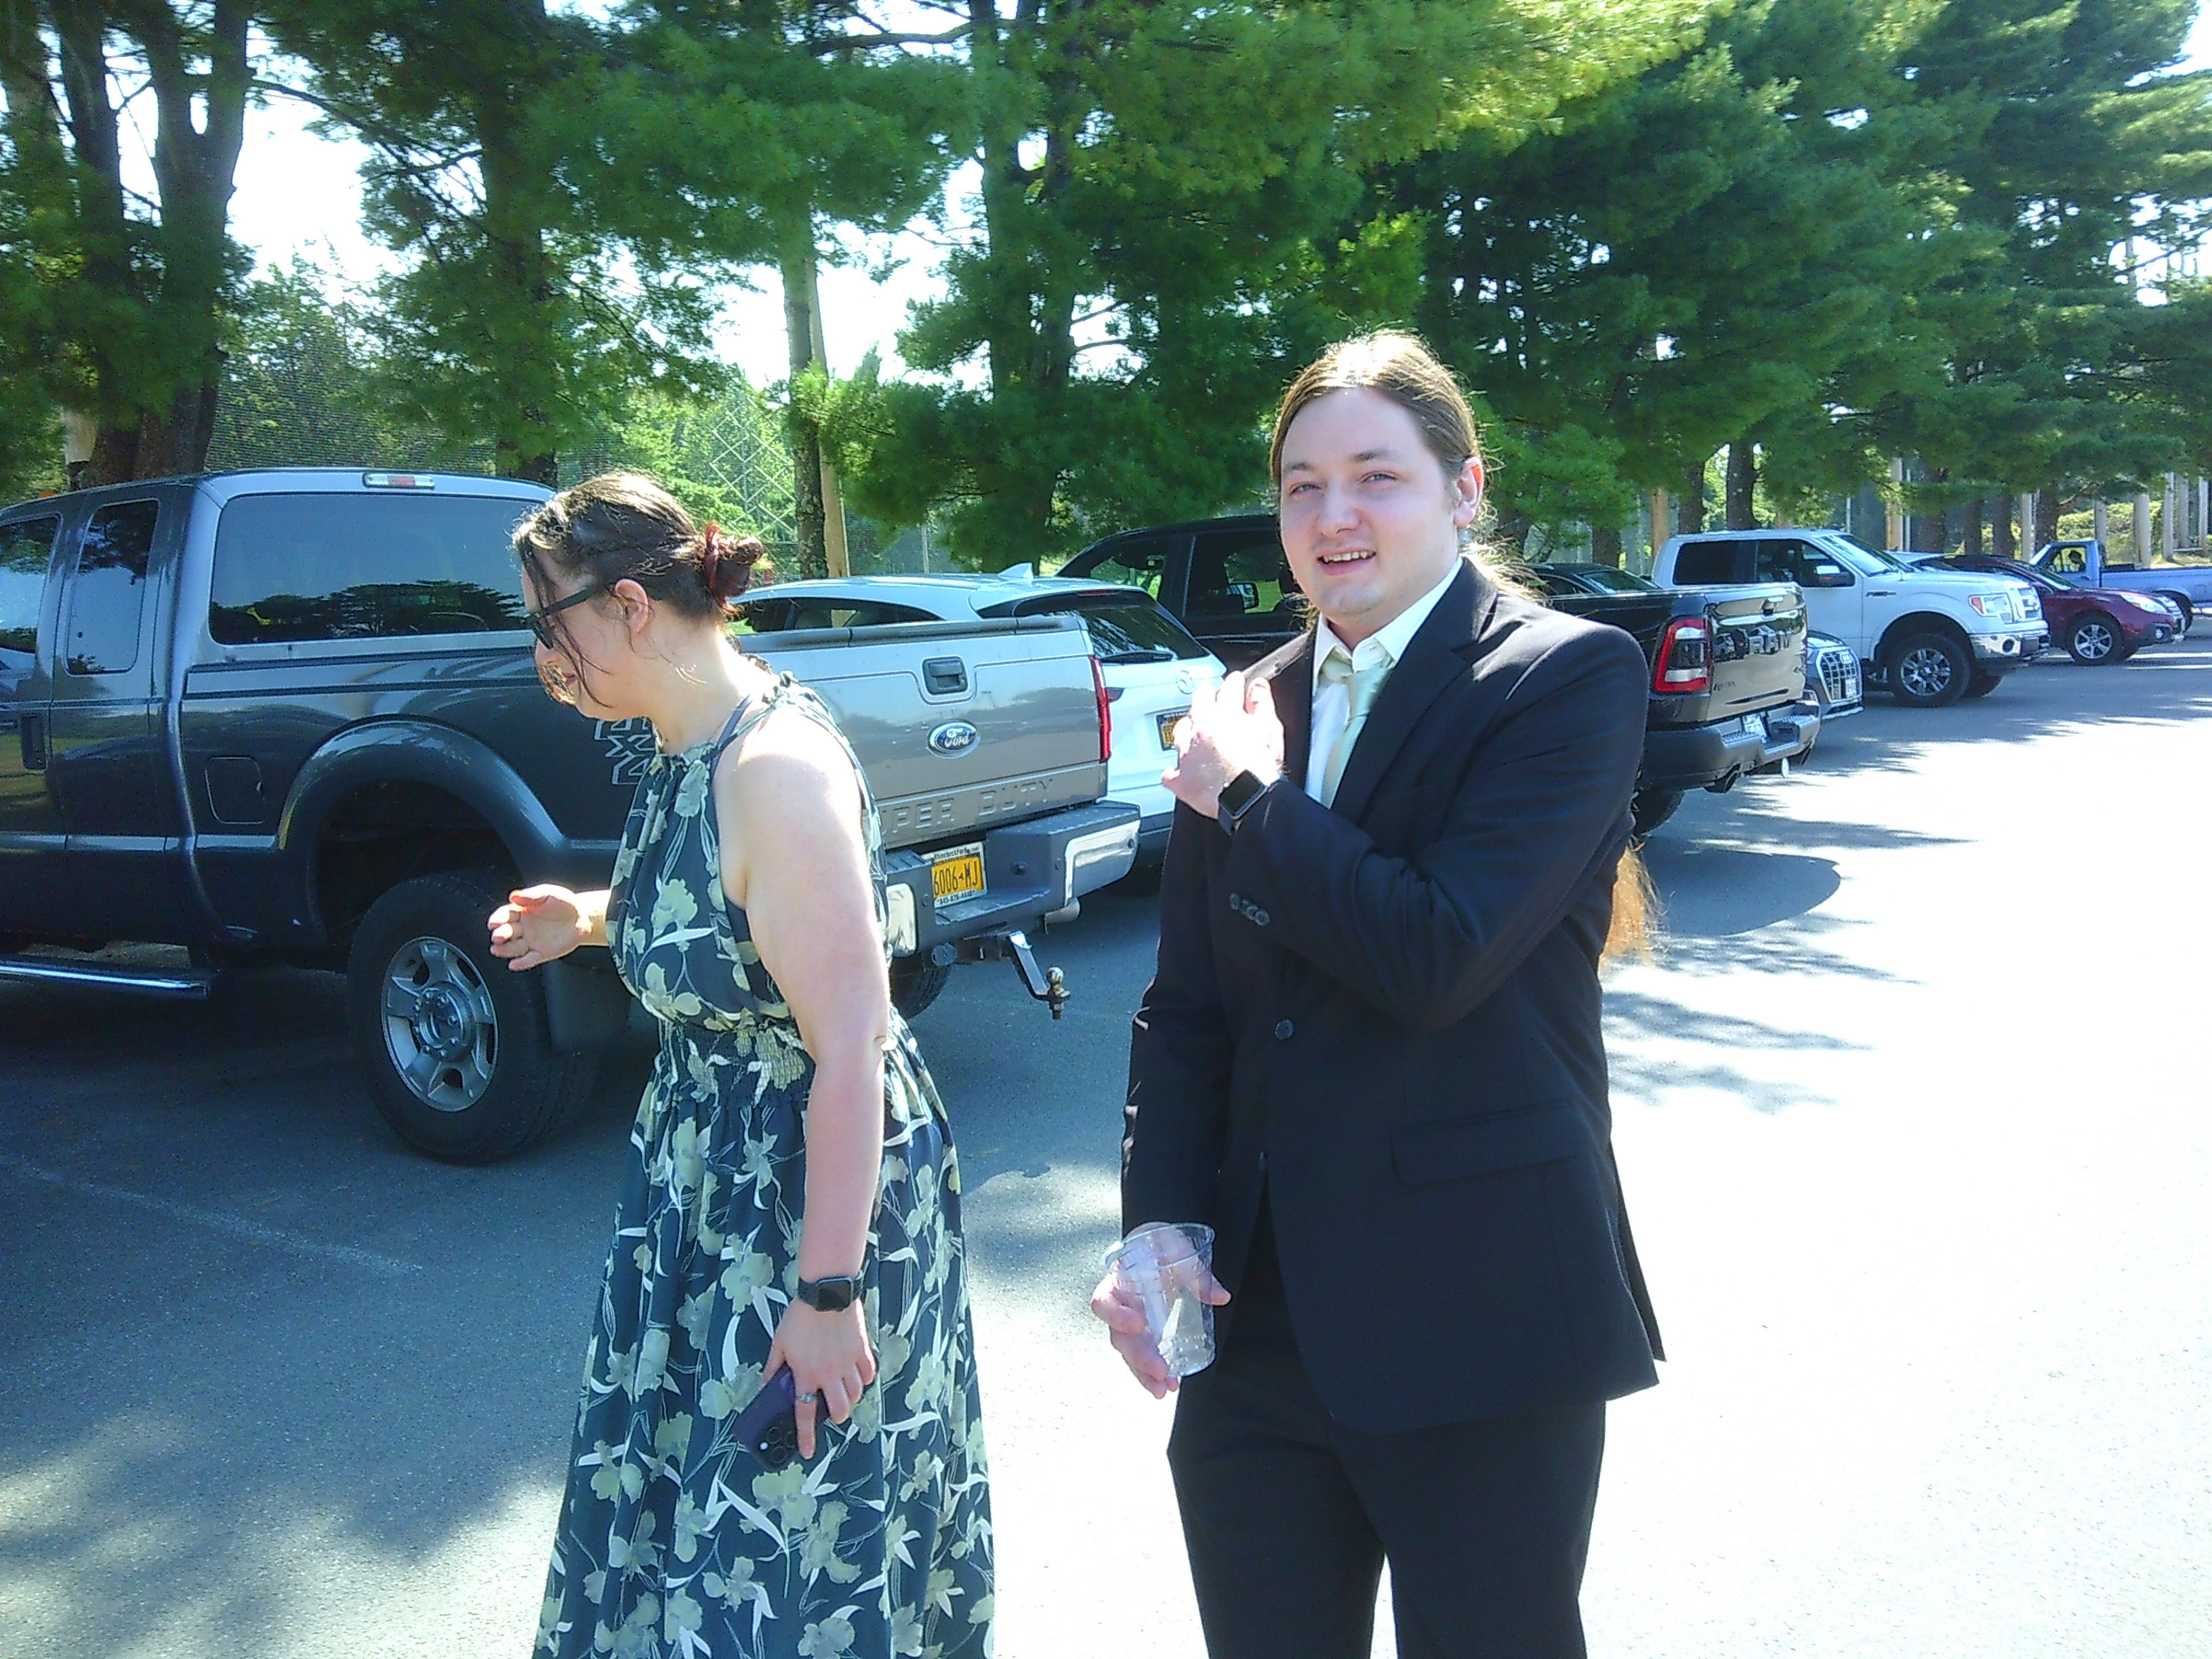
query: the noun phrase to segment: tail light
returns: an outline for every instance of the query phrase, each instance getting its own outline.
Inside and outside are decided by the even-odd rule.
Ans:
[[[1110,695],[1104,681],[1099,659],[1095,655],[1091,658],[1094,681],[1098,735],[1099,760],[1102,764],[1109,762],[1111,755],[1111,720],[1109,709]]]
[[[1710,628],[1702,618],[1677,618],[1667,626],[1657,653],[1653,680],[1654,690],[1662,695],[1684,695],[1706,692],[1711,689]]]

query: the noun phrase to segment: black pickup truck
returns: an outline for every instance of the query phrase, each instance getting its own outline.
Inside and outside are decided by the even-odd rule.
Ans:
[[[508,532],[546,490],[479,477],[303,468],[114,485],[0,508],[0,982],[64,983],[170,996],[205,996],[216,974],[262,961],[345,970],[355,1048],[378,1108],[402,1136],[434,1156],[478,1162],[520,1150],[584,1096],[601,1048],[622,1036],[633,1011],[601,950],[515,975],[489,955],[485,918],[518,881],[602,887],[653,736],[640,722],[593,725],[546,697],[536,677]],[[837,628],[752,635],[746,647],[805,681],[836,711],[877,795],[884,826],[894,1000],[918,1012],[956,960],[1011,959],[1056,1015],[1064,986],[1036,967],[1025,930],[1073,915],[1079,896],[1126,873],[1134,854],[1137,809],[1106,800],[1104,687],[1079,623],[1056,618]]]
[[[1665,821],[1692,787],[1723,793],[1746,775],[1787,768],[1811,750],[1821,723],[1818,702],[1806,691],[1807,614],[1795,584],[1767,582],[1717,587],[1655,589],[1644,583],[1607,592],[1583,584],[1548,582],[1541,565],[1514,568],[1516,580],[1559,610],[1623,629],[1636,636],[1653,672],[1644,757],[1634,807],[1637,829],[1646,833]],[[1143,586],[1232,669],[1248,666],[1304,629],[1307,612],[1270,514],[1249,514],[1124,532],[1091,544],[1058,574]]]

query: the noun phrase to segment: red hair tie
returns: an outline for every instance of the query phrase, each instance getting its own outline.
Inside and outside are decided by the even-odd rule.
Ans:
[[[716,522],[709,521],[702,527],[701,535],[702,548],[701,563],[702,580],[709,595],[719,599],[718,583],[719,568],[723,551],[721,529]]]

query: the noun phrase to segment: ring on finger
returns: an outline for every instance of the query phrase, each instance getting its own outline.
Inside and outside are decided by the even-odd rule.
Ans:
[[[795,1400],[797,1403],[811,1405],[815,1404],[818,1397],[817,1391],[809,1390],[796,1394]]]

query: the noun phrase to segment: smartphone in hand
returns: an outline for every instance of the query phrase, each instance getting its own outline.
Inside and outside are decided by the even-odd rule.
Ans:
[[[735,1425],[736,1435],[765,1468],[773,1471],[784,1468],[798,1455],[795,1406],[795,1383],[787,1366],[769,1379],[753,1401],[741,1413]]]

